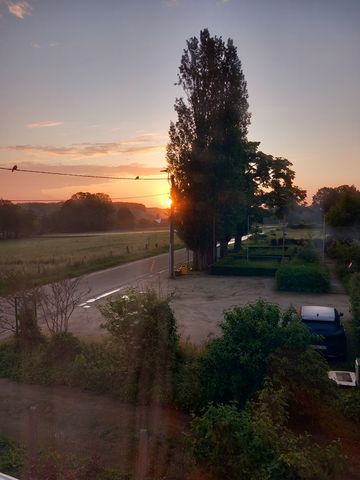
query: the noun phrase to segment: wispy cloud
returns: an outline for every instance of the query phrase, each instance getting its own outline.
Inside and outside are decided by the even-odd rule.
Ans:
[[[12,14],[16,16],[18,18],[22,19],[27,15],[31,15],[32,8],[30,4],[29,3],[25,1],[15,2],[11,1],[7,2],[8,11]]]
[[[63,124],[64,122],[59,121],[55,121],[49,120],[51,121],[46,121],[34,122],[26,125],[26,127],[31,129],[34,128],[46,128],[55,127]],[[36,48],[41,48],[39,47],[33,47]]]
[[[59,157],[85,157],[106,156],[118,154],[142,154],[158,152],[163,152],[165,145],[155,141],[153,135],[149,134],[144,134],[130,139],[118,142],[87,143],[75,144],[68,146],[34,145],[27,144],[25,145],[12,145],[5,148],[34,155],[43,155]]]
[[[38,49],[41,48],[39,44],[35,42],[31,42],[30,44],[32,48]]]

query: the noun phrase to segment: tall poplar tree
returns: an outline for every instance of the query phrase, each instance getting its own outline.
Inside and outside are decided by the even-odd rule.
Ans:
[[[185,98],[176,98],[175,109],[178,118],[175,123],[171,123],[169,133],[170,139],[167,149],[168,172],[174,176],[173,194],[176,226],[180,236],[194,253],[194,268],[202,269],[213,261],[214,244],[217,239],[226,243],[234,232],[245,211],[239,207],[246,204],[246,173],[248,158],[246,134],[250,119],[247,86],[236,49],[231,39],[225,43],[221,37],[212,37],[206,29],[200,32],[200,39],[194,37],[187,41],[187,47],[184,51],[179,70],[178,83],[184,90]]]

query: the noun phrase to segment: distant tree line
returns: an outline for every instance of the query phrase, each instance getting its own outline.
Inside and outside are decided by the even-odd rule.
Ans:
[[[0,240],[13,239],[48,233],[73,233],[118,230],[131,230],[137,228],[151,228],[167,225],[167,219],[148,214],[145,206],[138,204],[136,209],[123,204],[115,204],[107,194],[101,193],[78,192],[65,202],[57,204],[29,204],[23,205],[15,204],[10,201],[0,199]],[[138,213],[134,214],[135,209]]]

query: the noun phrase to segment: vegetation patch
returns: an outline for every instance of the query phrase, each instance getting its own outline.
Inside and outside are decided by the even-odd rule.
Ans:
[[[237,258],[226,257],[210,267],[210,273],[216,275],[228,275],[251,276],[275,276],[276,272],[280,265],[279,261],[269,260],[264,260],[260,261]]]
[[[283,291],[291,291],[317,293],[328,293],[330,290],[330,276],[328,271],[323,265],[313,265],[309,264],[305,265],[299,265],[291,264],[289,265],[283,265],[276,271],[276,281],[277,289]]]
[[[94,343],[81,342],[70,333],[62,332],[56,333],[49,337],[41,337],[38,342],[25,343],[13,338],[0,344],[0,376],[27,383],[77,386],[100,393],[110,393],[125,401],[140,403],[160,403],[169,401],[172,397],[173,383],[173,375],[176,365],[178,353],[178,337],[175,320],[167,299],[160,299],[153,290],[142,292],[131,290],[109,303],[101,309],[105,320],[103,326],[110,334],[110,338],[102,342]]]
[[[356,343],[357,351],[358,353],[360,350],[360,273],[356,273],[351,276],[349,283],[349,290],[351,306],[352,322],[352,328],[354,335]]]
[[[0,434],[0,471],[4,472],[10,475],[14,475],[18,474],[22,467],[24,463],[24,449],[16,442]]]

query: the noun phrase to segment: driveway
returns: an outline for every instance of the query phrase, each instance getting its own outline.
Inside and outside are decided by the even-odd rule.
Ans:
[[[234,277],[214,276],[201,273],[193,273],[178,277],[173,280],[169,279],[166,271],[158,275],[137,280],[127,286],[133,285],[143,290],[151,286],[163,296],[171,295],[171,305],[174,311],[182,338],[200,344],[210,336],[219,333],[217,323],[223,319],[223,311],[236,306],[242,306],[254,302],[259,298],[279,304],[283,309],[292,305],[296,307],[303,305],[316,305],[333,306],[343,313],[345,326],[350,319],[348,296],[342,293],[318,294],[312,294],[288,292],[280,292],[276,290],[274,278],[256,277]],[[102,320],[101,314],[96,307],[106,299],[100,299],[88,305],[86,309],[79,307],[71,323],[71,330],[76,334],[84,336],[96,337],[105,333],[99,326]],[[125,285],[120,293],[125,293]]]

